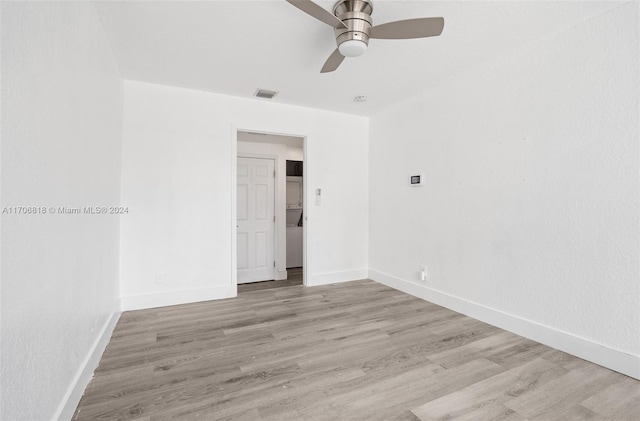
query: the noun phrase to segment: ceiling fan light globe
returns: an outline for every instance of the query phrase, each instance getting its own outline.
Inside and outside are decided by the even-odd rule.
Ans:
[[[367,49],[367,44],[362,41],[353,39],[345,41],[339,45],[338,49],[341,54],[346,57],[356,57],[361,55],[365,53]]]

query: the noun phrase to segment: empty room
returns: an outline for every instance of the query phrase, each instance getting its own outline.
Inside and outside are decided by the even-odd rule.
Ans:
[[[0,421],[90,420],[411,421],[442,420],[640,420],[640,1],[274,0],[234,1],[4,1],[0,1],[1,94]]]

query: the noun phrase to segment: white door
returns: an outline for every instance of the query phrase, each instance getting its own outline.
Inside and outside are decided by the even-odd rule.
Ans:
[[[268,159],[239,157],[237,165],[237,283],[244,283],[275,279],[275,269],[274,246],[275,223],[274,211],[275,199],[274,189],[275,169],[274,160]]]

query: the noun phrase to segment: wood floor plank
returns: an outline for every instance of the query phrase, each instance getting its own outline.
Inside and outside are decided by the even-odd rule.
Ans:
[[[343,411],[353,418],[364,417],[368,419],[379,417],[386,419],[390,418],[407,408],[413,407],[415,403],[450,393],[467,384],[473,383],[479,379],[500,371],[500,368],[486,360],[477,360],[465,367],[460,367],[454,372],[442,370],[435,364],[428,366],[422,365],[401,371],[400,374],[390,375],[382,380],[363,387],[364,394],[357,400],[347,405]],[[413,384],[413,389],[407,389],[406,384]],[[384,407],[380,407],[380,402],[389,402]]]
[[[508,401],[505,405],[531,420],[538,419],[542,420],[549,419],[565,419],[574,416],[571,414],[592,411],[584,411],[580,408],[576,408],[582,401],[608,387],[620,379],[621,375],[594,364],[590,364],[578,369],[570,370],[565,374],[547,383],[544,387],[540,387],[534,392],[529,393]]]
[[[536,359],[509,370],[503,372],[477,382],[469,386],[430,402],[412,410],[418,417],[425,420],[464,419],[488,412],[496,412],[495,416],[499,415],[520,416],[513,408],[508,414],[504,411],[510,409],[503,405],[515,397],[524,395],[532,389],[541,385],[566,373],[567,370],[552,363],[541,359]]]
[[[457,414],[450,418],[446,417],[434,418],[427,417],[417,418],[422,421],[433,420],[442,420],[471,421],[485,420],[498,421],[526,421],[526,419],[514,411],[498,403],[489,401],[481,404],[478,404],[470,408],[466,408],[466,412],[453,411]]]
[[[591,410],[603,416],[613,419],[618,419],[622,420],[629,419],[640,419],[640,382],[628,377],[618,378],[616,382],[605,388],[581,402],[581,406]]]
[[[136,421],[183,420],[321,421],[326,420],[407,421],[449,419],[524,421],[531,420],[604,419],[622,421],[635,421],[640,410],[640,382],[444,308],[368,280],[309,288],[274,284],[246,289],[235,298],[123,313],[93,377],[74,415],[74,420],[127,420]]]

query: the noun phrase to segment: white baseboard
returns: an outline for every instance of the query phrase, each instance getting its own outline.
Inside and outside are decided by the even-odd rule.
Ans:
[[[307,286],[316,286],[350,281],[362,279],[366,279],[368,276],[368,269],[359,269],[355,270],[316,274],[309,276],[307,282]]]
[[[640,379],[640,356],[629,354],[556,329],[551,327],[542,325],[532,321],[488,307],[439,291],[417,283],[398,278],[385,273],[370,269],[369,278],[375,281],[433,303],[447,308],[530,339],[634,378]]]
[[[174,305],[236,297],[238,288],[234,285],[223,286],[195,289],[171,291],[149,294],[121,297],[121,310],[124,311],[153,308]]]
[[[283,271],[277,270],[276,269],[274,281],[275,280],[286,280],[288,275],[286,270]]]
[[[56,412],[54,420],[64,421],[71,420],[86,388],[93,377],[94,371],[98,364],[106,347],[110,340],[113,331],[121,314],[119,310],[112,313],[100,332],[96,340],[81,365]]]

